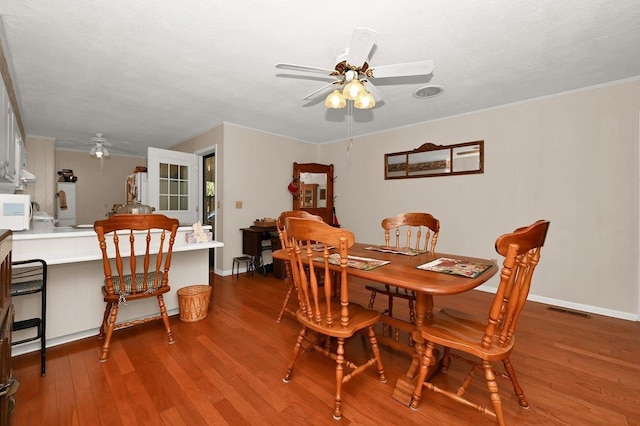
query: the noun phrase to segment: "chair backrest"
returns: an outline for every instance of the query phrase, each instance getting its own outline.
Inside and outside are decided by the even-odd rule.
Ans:
[[[496,251],[504,257],[499,286],[490,308],[488,322],[481,343],[483,348],[488,349],[494,344],[500,347],[505,345],[513,338],[518,318],[525,304],[530,288],[532,277],[540,258],[540,251],[545,241],[550,221],[539,220],[527,227],[519,228],[511,233],[500,236],[495,243]]]
[[[168,275],[171,262],[172,252],[179,223],[177,219],[158,214],[139,215],[135,214],[112,215],[109,219],[96,221],[93,226],[98,237],[100,249],[102,253],[105,278],[105,284],[108,294],[125,294],[150,293],[161,287],[168,285]],[[117,282],[120,287],[118,292],[114,287],[111,260],[115,264]],[[136,256],[144,256],[140,264]],[[156,255],[155,261],[151,263],[151,255]],[[151,232],[158,229],[160,232]]]
[[[381,225],[385,233],[385,246],[392,246],[399,248],[410,248],[416,250],[433,252],[435,249],[439,232],[440,222],[430,214],[426,213],[403,213],[392,217],[383,219]],[[393,230],[395,237],[392,245],[391,244],[391,234]],[[404,245],[402,245],[403,236],[406,236]]]
[[[348,310],[349,301],[347,269],[347,261],[348,249],[355,243],[353,232],[333,227],[321,221],[292,217],[286,219],[287,240],[286,246],[291,264],[293,278],[300,294],[299,299],[301,310],[309,321],[319,325],[348,327],[350,322]],[[334,310],[340,310],[340,324],[333,324],[333,314]],[[339,291],[339,304],[329,303],[335,291]],[[331,263],[340,267],[339,275],[335,276],[330,270]],[[324,286],[320,286],[319,272],[324,275]],[[331,255],[328,250],[336,248],[336,254]],[[324,287],[323,293],[319,290]]]
[[[285,227],[286,223],[286,218],[292,217],[299,218],[313,219],[314,220],[323,221],[321,216],[314,215],[306,211],[300,210],[296,210],[294,211],[285,211],[281,213],[276,222],[277,229],[281,244],[282,249],[286,247],[286,231]]]

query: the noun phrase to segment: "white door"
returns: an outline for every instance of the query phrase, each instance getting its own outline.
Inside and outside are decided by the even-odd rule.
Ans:
[[[191,225],[198,221],[198,207],[199,203],[198,188],[198,156],[192,154],[149,147],[148,152],[148,162],[147,166],[148,178],[149,204],[156,209],[154,212],[177,218],[181,225]]]

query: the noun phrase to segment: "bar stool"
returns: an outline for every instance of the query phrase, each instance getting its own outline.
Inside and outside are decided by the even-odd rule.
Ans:
[[[253,257],[244,255],[242,256],[234,257],[232,265],[232,276],[234,272],[234,268],[236,268],[236,278],[240,277],[239,276],[239,270],[241,262],[245,262],[246,273],[247,272],[253,275],[254,266],[253,265]]]
[[[41,365],[41,376],[45,376],[46,370],[46,293],[47,271],[47,263],[41,259],[29,259],[31,260],[16,261],[12,262],[12,273],[11,296],[16,297],[40,293],[41,304],[40,315],[39,317],[30,318],[14,322],[12,330],[17,331],[33,328],[37,328],[37,335],[25,338],[12,342],[12,346],[33,341],[40,339]]]

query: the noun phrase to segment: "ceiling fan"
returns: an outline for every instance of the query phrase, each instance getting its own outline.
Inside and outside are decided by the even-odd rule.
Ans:
[[[336,78],[336,80],[306,95],[302,100],[312,100],[324,94],[333,88],[334,89],[326,98],[325,105],[330,108],[343,108],[348,100],[352,100],[357,109],[370,109],[383,98],[371,80],[378,78],[384,78],[414,76],[432,74],[435,65],[432,60],[377,66],[370,66],[369,61],[369,55],[376,39],[377,32],[369,28],[357,27],[354,31],[350,44],[343,54],[338,56],[334,69],[284,63],[276,63],[276,68],[296,71],[326,74]]]
[[[93,157],[99,158],[106,157],[104,158],[111,156],[106,146],[111,146],[111,144],[104,138],[102,133],[96,133],[94,137],[92,137],[90,141],[95,144],[90,151],[90,155]]]
[[[131,153],[133,152],[127,149],[128,143],[120,143],[116,145],[113,144],[107,140],[103,133],[98,132],[88,140],[80,140],[73,138],[66,140],[56,140],[55,144],[58,147],[66,146],[89,145],[93,145],[89,152],[92,158],[109,158],[111,154],[110,149],[124,153]]]

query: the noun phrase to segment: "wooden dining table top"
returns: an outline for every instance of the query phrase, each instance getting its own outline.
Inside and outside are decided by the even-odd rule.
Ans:
[[[437,252],[431,253],[425,253],[413,256],[364,249],[375,245],[370,244],[356,243],[349,249],[349,255],[389,261],[391,263],[368,270],[363,270],[349,267],[346,272],[350,275],[385,284],[393,285],[430,295],[450,295],[465,292],[479,286],[487,281],[498,272],[498,266],[495,260],[485,259]],[[436,259],[443,257],[490,265],[491,267],[475,278],[417,269],[418,266]],[[273,257],[277,259],[288,260],[288,255],[285,249],[274,251]]]

